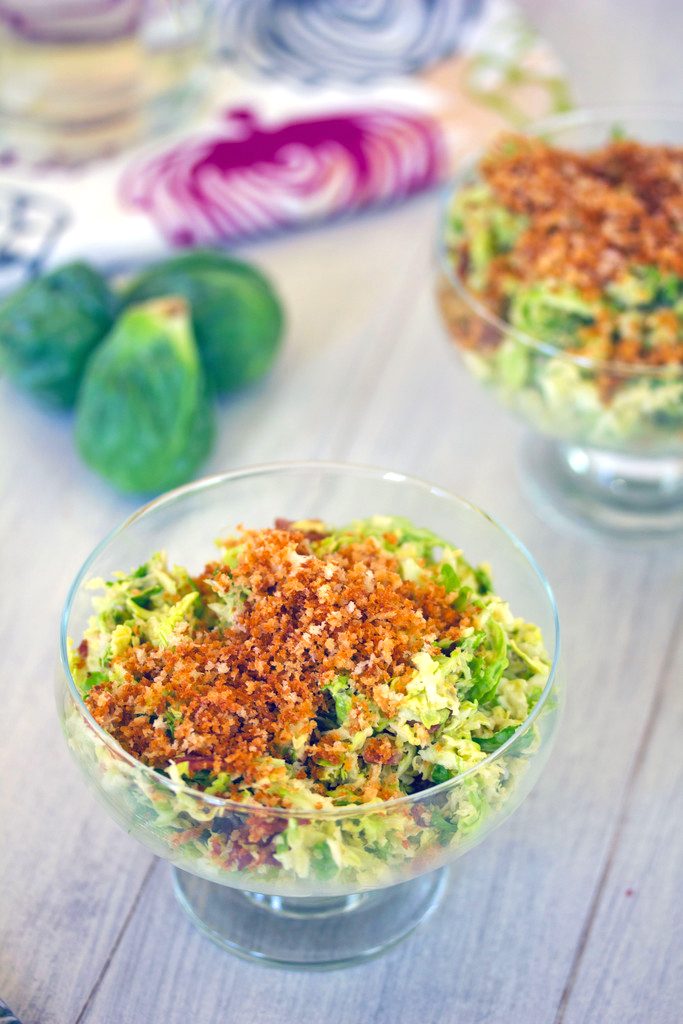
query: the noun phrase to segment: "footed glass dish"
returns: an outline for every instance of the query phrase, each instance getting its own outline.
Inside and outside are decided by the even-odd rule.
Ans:
[[[554,600],[545,578],[520,542],[485,513],[439,488],[398,473],[336,464],[295,463],[253,468],[200,481],[166,494],[134,514],[96,548],[76,576],[66,603],[61,627],[58,707],[67,744],[94,793],[126,832],[173,865],[174,889],[181,905],[200,929],[221,946],[242,957],[290,968],[325,969],[355,963],[380,953],[414,929],[439,901],[449,864],[482,841],[520,805],[543,771],[557,724],[561,693],[558,684],[559,628]],[[440,784],[391,800],[313,811],[235,802],[180,783],[137,761],[94,721],[69,670],[69,637],[78,642],[93,611],[88,581],[143,563],[152,552],[164,548],[171,561],[198,571],[212,554],[210,539],[224,536],[241,523],[258,528],[271,525],[276,517],[317,518],[338,524],[377,514],[401,515],[460,546],[468,560],[490,564],[495,588],[517,614],[540,626],[551,663],[547,684],[523,724],[500,746],[472,768]],[[251,853],[242,859],[233,853],[246,836]]]
[[[444,324],[468,371],[504,405],[525,421],[531,430],[524,449],[524,471],[537,500],[568,517],[617,535],[653,536],[683,529],[683,363],[658,364],[604,360],[570,352],[545,335],[542,339],[500,318],[469,288],[455,255],[451,213],[463,191],[481,183],[477,158],[449,187],[438,230],[437,301]],[[617,108],[574,112],[542,122],[529,131],[555,146],[574,151],[592,150],[617,137],[649,144],[683,145],[683,110],[661,108]],[[656,307],[645,299],[624,307],[624,316],[646,317]],[[672,300],[674,313],[681,308]]]

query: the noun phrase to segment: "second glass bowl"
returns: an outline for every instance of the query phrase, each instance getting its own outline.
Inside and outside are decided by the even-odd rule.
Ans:
[[[523,418],[535,434],[525,448],[525,469],[538,498],[612,533],[655,534],[683,528],[683,365],[657,367],[601,361],[569,353],[557,346],[521,332],[486,308],[464,283],[449,254],[449,211],[455,195],[478,180],[476,160],[450,185],[438,228],[437,302],[445,325],[470,373],[494,392],[500,402]],[[627,138],[647,143],[683,144],[683,111],[644,108],[577,111],[537,124],[530,132],[566,149],[590,150],[607,142],[617,128]]]
[[[517,808],[539,777],[546,762],[557,723],[559,634],[555,603],[543,575],[520,542],[483,512],[441,489],[397,473],[341,465],[304,463],[279,465],[241,471],[195,483],[163,496],[132,516],[97,547],[76,576],[62,620],[57,704],[68,745],[91,787],[112,816],[129,834],[174,865],[176,894],[194,922],[218,944],[242,956],[282,966],[321,969],[356,962],[377,954],[413,929],[434,906],[443,887],[445,866],[480,842]],[[491,563],[496,587],[516,613],[540,626],[553,664],[546,687],[525,722],[509,740],[473,768],[433,788],[381,803],[305,812],[238,803],[179,784],[137,761],[94,721],[70,675],[68,640],[82,636],[92,609],[88,580],[141,564],[154,551],[164,548],[171,561],[199,571],[211,554],[211,541],[243,524],[268,527],[276,517],[316,517],[338,524],[378,513],[404,516],[459,545],[471,561]],[[246,835],[250,854],[235,855]]]

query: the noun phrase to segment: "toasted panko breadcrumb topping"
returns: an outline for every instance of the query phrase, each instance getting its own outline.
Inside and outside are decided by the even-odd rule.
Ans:
[[[239,555],[235,565],[212,562],[194,582],[206,606],[227,592],[245,595],[231,625],[206,625],[167,648],[142,643],[114,657],[111,667],[122,670],[123,681],[112,687],[96,687],[86,699],[95,719],[137,758],[154,768],[187,761],[192,771],[226,772],[253,784],[262,772],[260,760],[268,756],[301,762],[303,774],[308,752],[320,759],[323,744],[330,765],[345,756],[333,735],[316,734],[316,716],[325,706],[324,687],[341,674],[353,676],[357,689],[385,713],[392,713],[394,692],[410,668],[415,653],[434,650],[435,639],[456,642],[469,619],[452,607],[452,598],[434,579],[412,582],[402,580],[397,559],[371,538],[354,540],[319,556],[312,548],[316,534],[288,528],[243,531],[236,539]],[[391,744],[378,740],[369,743],[366,761],[382,765],[392,760]],[[363,728],[363,697],[353,708],[354,728]]]
[[[598,299],[606,288],[637,267],[656,268],[664,274],[683,276],[683,147],[616,140],[592,152],[576,152],[552,146],[540,139],[514,135],[502,137],[481,163],[481,174],[496,200],[510,212],[527,217],[527,224],[508,252],[500,253],[492,259],[482,296],[492,310],[505,317],[505,295],[514,287],[528,285],[543,279],[570,286],[587,299]],[[663,343],[651,348],[643,344],[639,324],[623,338],[624,323],[616,333],[613,317],[603,316],[591,330],[591,339],[599,341],[602,358],[658,365],[683,362],[683,340],[676,315],[670,310],[653,311],[647,328],[668,333]]]
[[[633,265],[651,265],[683,276],[683,147],[644,145],[634,141],[614,141],[595,151],[582,153],[551,146],[539,139],[515,136],[502,140],[482,163],[482,174],[499,200],[509,209],[529,217],[529,223],[507,260],[509,267],[520,280],[531,281],[552,276],[583,289],[600,289]]]

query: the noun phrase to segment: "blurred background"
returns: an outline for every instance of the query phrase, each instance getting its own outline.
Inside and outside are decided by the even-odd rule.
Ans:
[[[647,5],[631,0],[620,3],[615,0],[577,0],[569,10],[562,5],[541,0],[521,0],[520,7],[543,36],[553,44],[565,62],[576,102],[580,104],[617,103],[656,101],[680,103],[682,82],[677,65],[678,42],[683,31],[683,12],[679,4],[665,0],[655,0]]]
[[[434,305],[435,243],[441,188],[462,162],[502,128],[515,128],[572,105],[639,102],[678,103],[683,91],[683,5],[673,0],[577,0],[572,4],[491,0],[334,2],[130,0],[0,0],[0,289],[7,298],[5,329],[20,333],[14,376],[0,375],[0,636],[3,714],[9,724],[0,752],[2,819],[0,850],[0,993],[27,1024],[206,1021],[369,1020],[672,1024],[680,1018],[680,842],[673,808],[681,790],[670,764],[680,718],[680,599],[683,575],[678,548],[620,547],[557,524],[528,494],[517,461],[523,427],[477,389],[452,354]],[[164,871],[96,809],[62,748],[51,695],[58,620],[76,570],[99,540],[149,496],[182,480],[256,463],[298,458],[347,459],[417,474],[465,496],[497,516],[529,544],[556,589],[565,635],[570,699],[563,734],[547,775],[516,820],[454,879],[453,890],[427,930],[350,979],[266,974],[226,957],[190,931],[169,897]],[[190,307],[212,312],[192,328],[211,352],[213,322],[235,324],[234,363],[215,350],[208,374],[217,391],[208,399],[196,367],[186,376],[194,410],[209,409],[211,422],[187,460],[120,470],[140,439],[122,429],[104,462],[91,452],[104,418],[95,401],[110,370],[92,370],[93,405],[77,408],[77,394],[100,343],[132,302],[182,290]],[[168,263],[199,248],[224,251],[223,262]],[[41,284],[29,302],[16,319],[13,296],[29,282]],[[658,610],[643,640],[643,608]]]

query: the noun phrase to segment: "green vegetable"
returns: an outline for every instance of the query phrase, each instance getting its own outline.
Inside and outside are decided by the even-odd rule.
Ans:
[[[437,834],[437,840],[440,845],[447,845],[458,829],[457,821],[449,820],[438,808],[433,808],[431,815],[430,824]]]
[[[180,298],[165,298],[126,310],[109,336],[90,360],[82,385],[77,408],[76,438],[79,449],[86,462],[115,486],[125,492],[157,492],[179,485],[191,477],[208,453],[213,437],[213,409],[207,398],[202,369],[190,326],[186,303]]]
[[[91,672],[86,677],[84,682],[81,687],[81,692],[85,695],[96,686],[104,682],[108,681],[109,677],[108,673],[104,672]]]
[[[675,305],[683,292],[683,279],[673,274],[665,273],[655,266],[635,266],[628,272],[624,273],[616,280],[606,285],[606,293],[620,308],[629,309],[666,307]]]
[[[440,581],[447,593],[458,591],[462,584],[460,578],[457,573],[449,563],[443,563],[440,568]]]
[[[472,588],[468,586],[463,586],[460,590],[457,598],[453,603],[453,607],[458,611],[464,611],[468,604],[473,592]]]
[[[508,726],[489,737],[472,737],[473,739],[486,754],[496,750],[506,742],[516,731],[516,727],[512,726]]]
[[[0,307],[0,367],[17,385],[52,407],[67,408],[74,406],[83,372],[89,355],[113,324],[115,309],[115,300],[101,274],[81,263],[72,263],[27,284],[12,294]]]
[[[512,297],[509,314],[512,325],[532,337],[560,346],[573,342],[580,327],[593,322],[596,313],[595,304],[584,298],[573,288],[567,285],[552,285],[540,281],[525,287],[519,288]],[[522,379],[526,374],[526,369],[517,371]]]
[[[138,606],[143,609],[148,610],[152,607],[152,603],[151,598],[156,595],[163,592],[163,588],[159,585],[155,585],[148,588],[137,595],[132,597],[131,600]]]
[[[215,777],[209,769],[201,769],[190,773],[183,773],[183,779],[191,784],[204,787],[208,786],[214,782]]]
[[[316,876],[322,879],[329,879],[333,877],[337,874],[338,869],[326,839],[315,844],[311,850],[311,857],[312,869]]]
[[[166,295],[180,295],[190,303],[194,331],[210,386],[218,394],[232,392],[261,378],[270,367],[280,346],[283,326],[282,307],[268,280],[253,267],[212,250],[196,250],[150,267],[131,284],[124,294],[124,301],[128,304]]]
[[[467,699],[481,703],[489,702],[495,697],[499,682],[505,669],[508,665],[507,650],[507,640],[505,632],[497,622],[491,619],[487,626],[488,644],[480,656],[474,658],[472,662],[472,685],[467,693]]]
[[[523,387],[528,379],[532,369],[532,356],[531,351],[526,345],[511,338],[507,338],[499,347],[495,356],[497,370],[502,385],[514,391]]]
[[[465,234],[468,240],[469,282],[475,289],[485,284],[492,258],[501,252],[509,251],[529,222],[524,215],[513,213],[496,201],[488,185],[478,184],[465,189],[457,195],[450,211],[450,231],[458,236]]]
[[[174,738],[176,726],[182,721],[183,717],[182,711],[177,710],[169,706],[164,713],[164,717],[167,727],[167,732],[172,740]]]
[[[350,691],[350,683],[348,675],[343,674],[335,677],[333,681],[323,688],[330,693],[334,701],[337,721],[340,726],[344,723],[351,709],[352,701],[352,697]]]
[[[429,633],[402,673],[378,687],[361,662],[366,650],[359,645],[353,671],[315,675],[321,689],[314,719],[308,706],[296,726],[274,737],[259,757],[259,778],[213,770],[213,761],[195,760],[195,696],[176,692],[169,677],[160,680],[165,698],[159,716],[145,715],[145,727],[177,747],[161,769],[170,780],[254,804],[264,793],[270,803],[296,812],[274,836],[239,828],[238,816],[212,810],[188,794],[151,790],[146,775],[133,792],[143,803],[145,820],[151,821],[181,858],[194,857],[208,870],[237,870],[224,856],[232,849],[246,853],[241,871],[253,873],[254,886],[278,877],[372,888],[389,881],[395,869],[414,861],[417,868],[438,844],[464,848],[489,816],[495,817],[521,781],[540,735],[531,724],[520,734],[528,714],[542,694],[550,670],[540,629],[516,617],[493,588],[487,563],[475,568],[455,545],[402,519],[383,515],[340,526],[324,525],[310,557],[335,563],[349,545],[373,538],[372,548],[395,556],[402,567],[413,561],[428,582],[457,583],[445,602],[466,590],[472,595],[467,608],[471,621],[457,642]],[[89,674],[111,665],[103,680],[116,699],[121,670],[112,658],[146,643],[163,650],[188,641],[198,646],[237,625],[246,587],[239,571],[222,576],[224,605],[233,607],[230,617],[200,615],[189,571],[167,561],[165,554],[150,552],[144,563],[99,580],[86,632],[72,648],[69,665],[80,690]],[[399,756],[382,765],[365,758],[363,751],[373,735]],[[141,713],[158,705],[158,686],[152,674],[135,702]],[[411,806],[386,805],[378,781],[395,795],[424,794]],[[246,553],[242,537],[226,538],[232,569],[238,569]],[[490,752],[511,736],[513,750],[477,770]],[[297,543],[292,538],[281,563],[285,572],[296,571]],[[114,785],[119,758],[101,764]],[[484,692],[474,705],[464,694],[478,683]],[[75,712],[76,727],[90,744],[90,731]],[[451,779],[444,792],[430,798],[428,789]],[[309,638],[302,643],[302,665],[312,650]],[[359,813],[317,814],[356,806]],[[262,597],[252,590],[249,599],[256,610]],[[151,609],[141,608],[139,598],[150,600]],[[312,624],[301,617],[302,635]],[[205,690],[200,676],[196,693]],[[517,756],[528,742],[526,757]]]
[[[492,580],[489,572],[482,566],[474,568],[474,575],[478,585],[478,590],[481,595],[492,592],[493,588]]]

